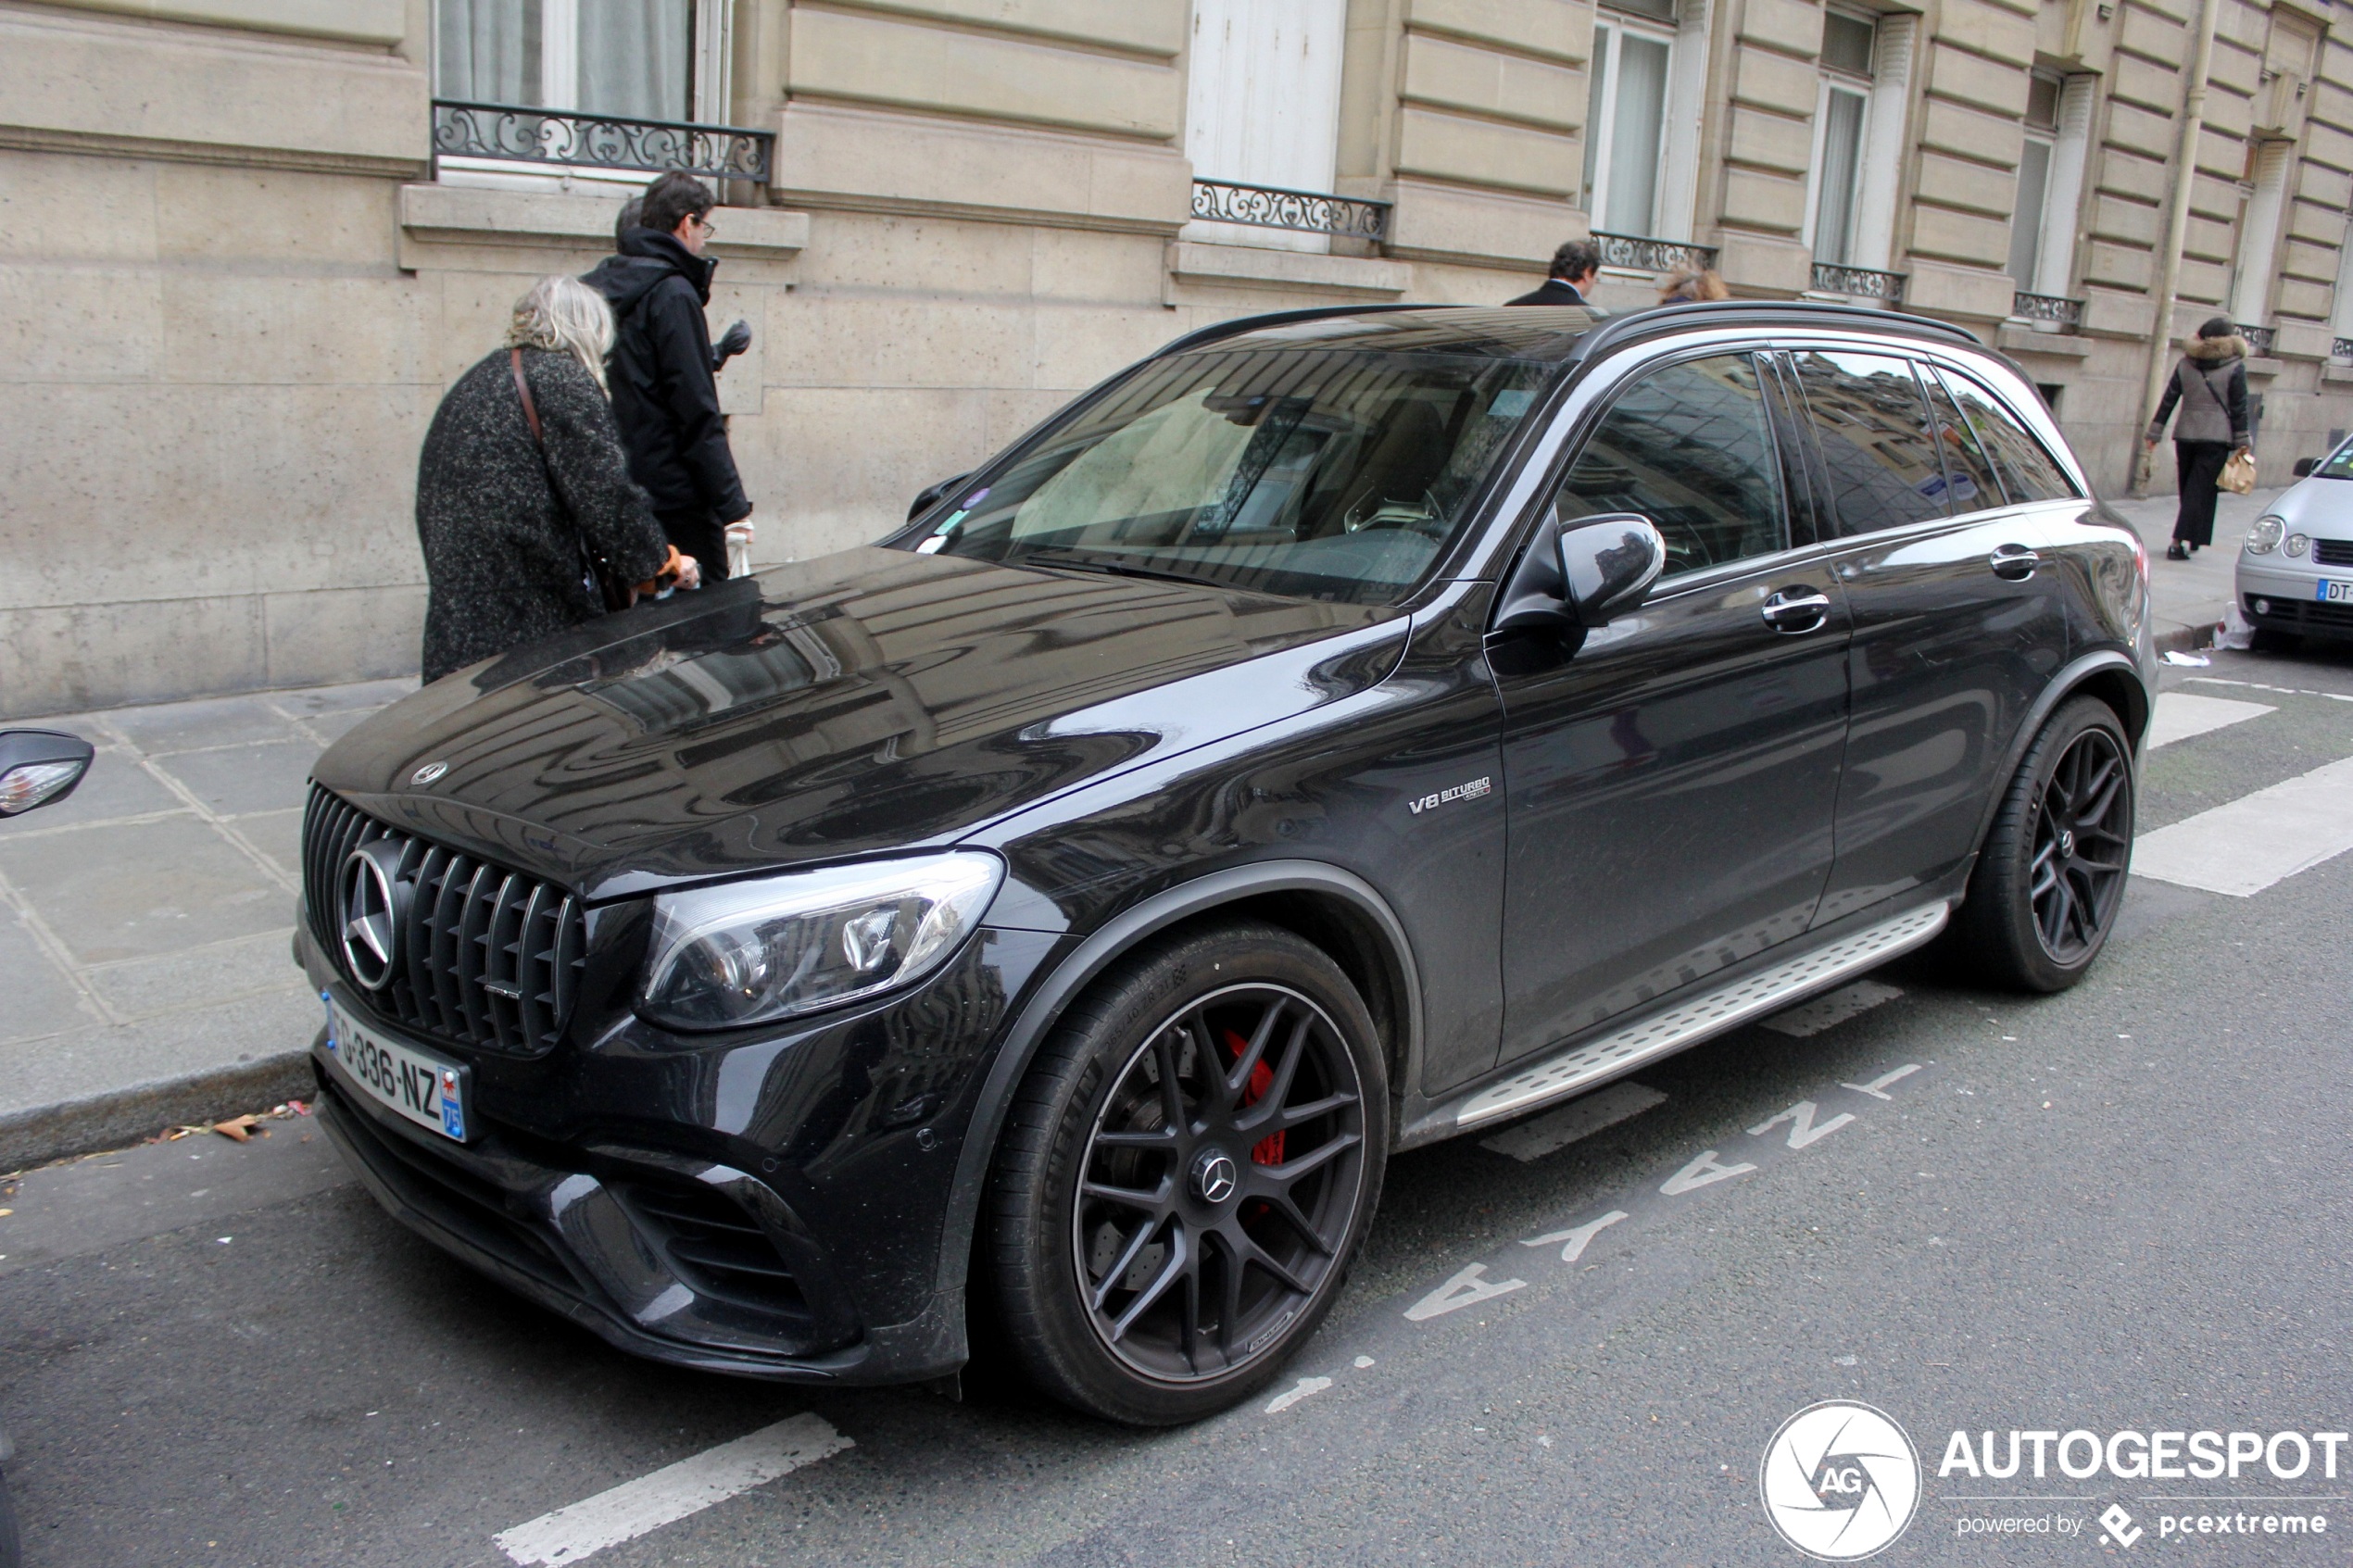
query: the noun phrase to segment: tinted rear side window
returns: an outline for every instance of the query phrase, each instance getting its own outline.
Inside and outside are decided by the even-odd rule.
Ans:
[[[1990,394],[1969,378],[1942,370],[1938,372],[1958,403],[1963,415],[1999,471],[2012,502],[2077,498],[2075,487],[2039,441]]]
[[[1557,499],[1558,515],[1565,521],[1607,512],[1638,511],[1657,525],[1667,545],[1669,574],[1785,549],[1786,535],[1777,457],[1755,362],[1746,353],[1694,359],[1648,371],[1621,392],[1580,451]]]
[[[1908,361],[1898,357],[1832,350],[1801,350],[1792,356],[1829,479],[1831,507],[1841,534],[1851,535],[1944,517],[1945,481],[1927,408]]]
[[[2000,507],[2005,504],[2004,484],[1995,475],[1994,465],[1978,433],[1978,422],[1963,420],[1952,398],[1931,368],[1922,365],[1923,378],[1931,401],[1945,466],[1952,510],[1959,514]]]

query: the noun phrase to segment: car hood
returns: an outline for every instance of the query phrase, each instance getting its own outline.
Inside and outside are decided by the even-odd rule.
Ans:
[[[1078,784],[1299,713],[1376,684],[1395,667],[1408,621],[1400,610],[1265,596],[1212,586],[1072,572],[1015,570],[952,558],[863,547],[726,583],[598,621],[442,680],[359,725],[321,758],[314,777],[378,818],[602,899],[703,877],[954,841],[984,823]]]
[[[2280,517],[2290,532],[2298,532],[2334,539],[2353,539],[2353,480],[2311,476],[2296,482],[2262,509],[2265,513]]]

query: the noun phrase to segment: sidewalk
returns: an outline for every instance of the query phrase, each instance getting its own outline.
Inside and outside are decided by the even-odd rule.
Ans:
[[[261,1108],[308,1089],[304,1055],[320,1022],[320,1005],[291,961],[290,942],[300,880],[299,834],[308,769],[323,746],[373,711],[416,687],[413,681],[384,682],[203,700],[21,722],[81,734],[99,747],[92,771],[69,800],[0,825],[0,1170],[135,1141],[170,1124]]]
[[[2248,527],[2284,488],[2268,486],[2243,497],[2224,493],[2220,499],[2213,545],[2200,551],[2188,562],[2163,559],[2177,508],[2171,495],[2138,500],[2111,500],[2108,504],[2139,532],[2149,553],[2153,608],[2158,650],[2185,650],[2211,646],[2215,626],[2233,596],[2235,562]]]

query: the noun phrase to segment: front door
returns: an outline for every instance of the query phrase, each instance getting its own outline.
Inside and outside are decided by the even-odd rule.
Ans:
[[[1554,505],[1565,521],[1603,512],[1638,511],[1656,523],[1669,546],[1667,571],[1645,601],[1568,653],[1498,644],[1493,658],[1504,707],[1504,773],[1509,816],[1504,932],[1505,1061],[1532,1053],[1805,932],[1831,866],[1833,809],[1846,717],[1846,614],[1828,562],[1817,547],[1793,548],[1781,464],[1754,357],[1743,352],[1688,359],[1646,370],[1617,395],[1575,458]]]
[[[2065,653],[2067,633],[2057,572],[2038,558],[2049,540],[2032,514],[2012,507],[1996,467],[1933,371],[1896,354],[1800,350],[1790,359],[1816,436],[1818,493],[1826,492],[1824,531],[1840,533],[1835,568],[1855,623],[1851,659],[1853,713],[1837,815],[1838,854],[1816,923],[1841,918],[1957,872],[1972,851],[2012,737]]]

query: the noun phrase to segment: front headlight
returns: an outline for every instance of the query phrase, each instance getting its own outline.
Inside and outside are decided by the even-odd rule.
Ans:
[[[877,861],[793,873],[660,896],[639,1010],[655,1022],[684,1029],[716,1029],[778,1020],[856,1000],[915,981],[945,960],[988,907],[1002,878],[1002,864],[991,854],[957,852],[915,859]]]
[[[2245,546],[2246,553],[2254,555],[2268,554],[2277,548],[2284,532],[2284,524],[2282,519],[2274,515],[2266,515],[2258,519],[2249,531]]]
[[[2292,533],[2287,536],[2282,547],[2282,553],[2286,557],[2292,558],[2302,558],[2309,546],[2309,537],[2301,533]]]

